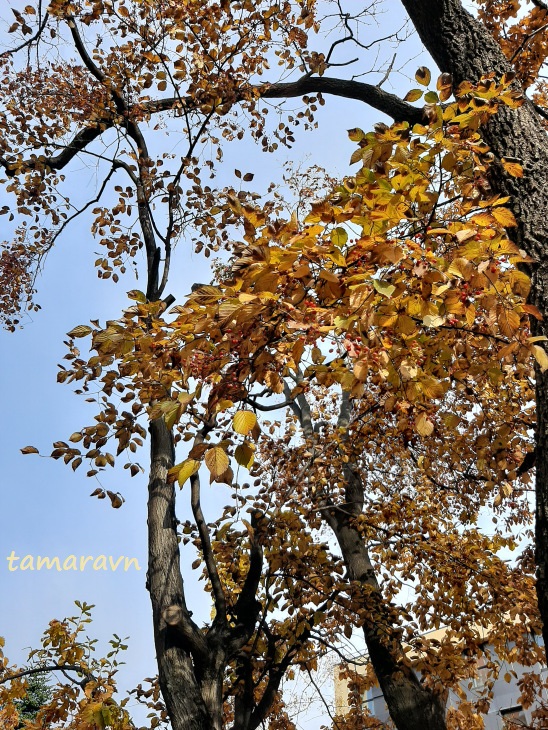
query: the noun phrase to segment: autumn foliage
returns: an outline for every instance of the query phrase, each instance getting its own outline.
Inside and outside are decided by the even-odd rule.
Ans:
[[[98,406],[91,423],[55,444],[50,456],[94,476],[121,463],[135,477],[143,472],[138,456],[150,429],[153,455],[148,500],[165,494],[172,510],[177,489],[179,524],[168,524],[171,542],[152,554],[149,583],[160,647],[168,656],[158,682],[136,694],[150,705],[150,728],[170,717],[176,730],[184,726],[164,675],[173,661],[201,697],[195,716],[210,718],[212,728],[295,728],[284,701],[283,678],[315,671],[322,658],[337,650],[351,687],[352,712],[333,726],[350,730],[378,726],[361,706],[362,691],[379,682],[398,728],[416,728],[395,705],[399,692],[414,692],[432,706],[432,727],[479,728],[490,701],[489,688],[473,703],[462,691],[462,683],[473,679],[486,635],[502,660],[532,666],[543,660],[531,545],[531,472],[524,466],[534,450],[535,377],[548,370],[542,312],[530,301],[532,256],[515,242],[512,200],[492,189],[493,169],[518,182],[527,172],[514,156],[496,158],[483,134],[494,117],[520,109],[531,84],[541,105],[544,91],[537,72],[544,59],[539,8],[504,32],[517,3],[483,3],[480,15],[507,57],[526,47],[514,71],[456,85],[446,72],[435,81],[422,66],[403,102],[423,104],[422,119],[348,130],[354,148],[348,175],[320,195],[303,194],[299,209],[288,215],[278,198],[230,189],[215,191],[201,183],[202,171],[216,166],[193,155],[206,130],[221,159],[221,144],[245,133],[229,113],[237,103],[245,108],[251,133],[267,150],[277,143],[268,138],[259,99],[282,91],[257,82],[273,53],[285,69],[293,69],[295,43],[308,74],[322,77],[331,56],[307,51],[307,32],[319,29],[312,4],[144,2],[86,2],[80,10],[80,26],[108,25],[112,40],[89,55],[69,2],[50,2],[49,15],[66,23],[83,64],[65,67],[60,93],[72,97],[61,113],[37,106],[58,82],[57,67],[16,69],[5,56],[2,94],[25,85],[22,103],[1,121],[5,182],[24,221],[0,259],[7,282],[1,311],[8,328],[16,328],[21,307],[34,299],[33,272],[70,220],[90,208],[93,232],[106,251],[96,262],[100,277],[117,279],[144,248],[147,260],[147,288],[130,290],[127,309],[113,320],[77,324],[68,334],[68,352],[57,377]],[[82,606],[82,619],[52,623],[35,661],[75,671],[79,681],[58,691],[31,728],[44,720],[78,730],[132,727],[124,702],[115,702],[114,661],[90,661],[78,636],[90,607]],[[121,153],[101,158],[105,173],[97,197],[69,215],[57,194],[65,164],[106,131],[117,135]],[[190,219],[200,235],[199,250],[222,252],[211,283],[198,286],[181,302],[166,296],[172,249]],[[170,110],[186,125],[188,148],[175,172],[161,172],[170,156],[152,159],[140,130],[157,112]],[[180,573],[157,576],[161,556],[178,554],[189,550],[213,605],[210,622],[193,620]],[[24,692],[24,674],[5,661],[0,710],[5,727],[15,727],[14,701]],[[372,664],[360,677],[340,646],[362,631]],[[543,683],[534,672],[522,682],[523,705],[540,702],[536,728],[544,727]],[[219,492],[218,513],[204,517],[200,498],[204,477]],[[116,205],[101,204],[101,195],[117,173],[125,173],[131,185],[115,187]],[[98,486],[91,495],[122,508],[123,495]],[[167,523],[148,513],[151,545]],[[425,630],[447,626],[443,641],[428,641]],[[445,711],[448,689],[456,690],[462,703]],[[291,144],[293,130],[281,124],[276,139]],[[27,36],[25,14],[16,14],[15,28]],[[312,100],[300,119],[313,124]],[[163,580],[172,593],[159,599]],[[183,205],[183,177],[190,187]],[[152,96],[175,89],[173,97]]]

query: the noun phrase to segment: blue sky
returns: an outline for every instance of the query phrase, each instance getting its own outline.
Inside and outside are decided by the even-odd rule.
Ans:
[[[120,510],[112,510],[107,502],[88,497],[98,483],[85,477],[84,465],[75,473],[60,461],[20,454],[21,447],[31,444],[47,455],[54,440],[64,440],[92,419],[94,410],[72,392],[71,386],[56,384],[57,365],[66,352],[63,342],[69,329],[93,319],[114,319],[127,303],[126,292],[141,285],[129,274],[118,284],[98,280],[93,266],[98,246],[89,233],[88,218],[70,226],[48,258],[37,283],[41,311],[23,319],[24,327],[13,334],[0,331],[0,401],[4,407],[0,456],[2,467],[2,496],[0,516],[0,577],[4,598],[0,605],[0,635],[6,637],[6,655],[13,661],[24,662],[24,647],[37,647],[42,633],[50,619],[74,614],[74,599],[96,604],[91,634],[100,640],[98,654],[105,653],[111,633],[130,638],[125,667],[120,672],[120,686],[128,688],[156,673],[149,599],[145,587],[146,559],[146,474],[130,479],[122,469],[111,470],[101,480],[101,485],[124,495],[125,503]],[[255,173],[254,185],[259,189],[270,180],[281,180],[283,162],[300,160],[325,167],[331,175],[349,174],[348,161],[354,146],[348,141],[345,130],[357,126],[366,129],[383,116],[351,101],[326,98],[326,105],[318,111],[319,130],[311,132],[298,131],[295,148],[267,156],[249,141],[227,146],[218,185],[235,184],[234,168]],[[19,556],[107,555],[115,559],[122,555],[137,558],[142,570],[93,571],[9,571],[7,557],[14,551]],[[176,253],[169,290],[181,299],[193,282],[210,280],[207,263],[182,242]],[[188,602],[196,615],[208,614],[208,605],[194,588]],[[76,194],[86,194],[88,181],[83,172],[76,172],[73,177]],[[147,467],[148,447],[147,443],[139,456],[142,464]],[[9,20],[8,3],[0,9],[0,19]],[[414,86],[414,81],[402,82],[403,93]],[[408,67],[411,75],[421,62],[418,58]],[[387,7],[399,11],[399,3],[389,0]],[[0,206],[10,202],[0,190]],[[210,492],[210,507],[220,497]],[[193,556],[183,563],[186,575]]]

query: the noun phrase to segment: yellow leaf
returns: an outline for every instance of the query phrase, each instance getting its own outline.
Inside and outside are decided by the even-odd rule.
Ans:
[[[515,341],[501,347],[497,354],[497,359],[501,360],[514,353],[519,346],[518,342]]]
[[[333,261],[336,265],[344,267],[346,266],[346,260],[342,253],[338,249],[334,249],[333,251],[327,254],[327,257]]]
[[[466,309],[466,320],[469,327],[471,327],[475,321],[476,314],[476,310],[475,306],[471,304]]]
[[[420,383],[422,391],[427,398],[432,399],[437,399],[443,397],[445,391],[442,383],[438,380],[432,376],[428,376],[420,379]]]
[[[363,361],[357,361],[354,366],[353,373],[357,380],[364,382],[368,376],[369,368],[367,363]]]
[[[505,227],[511,227],[517,225],[516,220],[512,212],[508,208],[500,207],[496,207],[492,209],[492,216],[496,219],[498,223]]]
[[[199,461],[192,459],[187,459],[182,463],[178,473],[177,479],[178,483],[181,488],[188,479],[198,471],[200,465]]]
[[[453,260],[451,264],[448,268],[446,274],[454,276],[467,280],[472,276],[473,269],[470,263],[467,259],[461,257]]]
[[[226,399],[221,399],[216,403],[215,408],[215,412],[218,413],[226,410],[230,408],[234,405],[232,400]]]
[[[402,380],[407,381],[416,378],[418,371],[417,366],[412,362],[407,360],[403,360],[399,368]]]
[[[144,304],[147,302],[146,296],[142,291],[138,290],[132,290],[127,293],[128,298],[138,302]]]
[[[412,102],[416,101],[422,97],[423,93],[420,89],[413,89],[408,92],[404,98],[404,101],[411,102]]]
[[[415,424],[416,431],[422,436],[428,436],[432,433],[434,428],[434,424],[429,419],[426,413],[422,412],[417,418]]]
[[[513,310],[508,310],[498,306],[497,319],[500,331],[506,337],[510,339],[514,336],[520,324],[520,318],[518,313]]]
[[[475,236],[477,231],[474,229],[470,229],[466,228],[468,229],[463,229],[455,233],[455,236],[458,242],[461,243]]]
[[[423,324],[427,327],[438,327],[444,324],[445,320],[445,317],[438,316],[434,315],[426,315],[423,319]]]
[[[545,372],[548,368],[548,355],[543,347],[536,345],[532,345],[531,349],[536,360],[540,367],[541,372]]]
[[[388,282],[381,281],[374,279],[373,281],[373,285],[376,291],[385,296],[390,297],[394,292],[396,288],[395,286],[387,283]]]
[[[538,320],[542,320],[543,316],[536,306],[531,304],[522,304],[522,310],[530,315],[534,316]]]
[[[246,410],[238,410],[234,416],[233,421],[233,427],[236,432],[243,435],[247,435],[254,427],[257,421],[256,415],[252,411]]]
[[[342,248],[346,243],[348,239],[348,234],[344,228],[338,227],[331,232],[330,238],[333,244],[339,248]]]
[[[181,407],[179,403],[175,401],[164,401],[157,405],[159,410],[163,415],[166,425],[170,430],[178,420],[181,414]]]
[[[510,175],[514,177],[523,177],[523,169],[522,165],[515,161],[510,159],[504,159],[504,157],[501,161],[504,168],[506,172]]]
[[[339,280],[337,276],[332,273],[332,272],[325,269],[322,269],[320,273],[320,278],[326,281],[338,284]]]
[[[223,448],[217,446],[206,451],[204,459],[206,465],[213,477],[217,477],[223,474],[228,468],[229,464],[229,460],[227,455]]]
[[[492,225],[494,222],[494,218],[490,213],[486,212],[482,212],[475,215],[471,218],[471,222],[482,227],[486,227]]]
[[[67,333],[69,337],[74,338],[81,338],[86,336],[92,333],[92,328],[88,326],[82,325],[77,326]]]
[[[247,293],[240,293],[238,297],[240,302],[244,303],[248,303],[248,302],[257,300],[257,296],[253,294]]]
[[[238,464],[248,469],[250,469],[254,461],[254,451],[252,446],[249,442],[245,442],[237,447],[234,454],[236,460]]]

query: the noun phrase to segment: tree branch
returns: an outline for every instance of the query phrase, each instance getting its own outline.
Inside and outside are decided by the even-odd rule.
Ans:
[[[295,82],[279,83],[271,84],[260,89],[260,98],[290,98],[312,93],[322,93],[351,99],[365,103],[397,121],[407,121],[411,124],[424,122],[423,110],[404,101],[397,96],[387,92],[376,86],[358,81],[324,77],[303,76]]]
[[[66,665],[54,664],[43,667],[28,669],[0,679],[0,684],[1,684],[26,676],[48,672],[59,671],[64,673],[68,671],[76,672],[84,676],[85,679],[81,682],[75,682],[83,688],[88,681],[96,681],[94,675],[86,671],[81,667],[77,665]],[[77,681],[70,679],[69,676],[70,681]]]
[[[213,593],[216,612],[214,623],[226,624],[227,619],[226,612],[226,599],[218,571],[211,544],[209,530],[202,511],[200,499],[200,478],[198,473],[191,476],[191,505],[200,538],[202,552]],[[214,423],[210,421],[206,423],[196,436],[194,440],[194,447],[203,443],[208,432],[213,429]]]
[[[16,53],[25,48],[27,48],[33,44],[41,35],[45,28],[50,17],[49,13],[46,12],[43,17],[35,34],[31,38],[26,40],[16,47],[8,50],[0,54],[0,59]],[[39,5],[41,7],[41,1]]]
[[[254,93],[260,98],[270,99],[277,98],[292,98],[314,93],[327,94],[356,100],[367,104],[397,121],[407,121],[411,124],[424,122],[424,113],[422,108],[414,106],[404,101],[397,96],[385,91],[377,86],[353,80],[340,79],[329,77],[318,77],[306,75],[294,82],[282,82],[250,87],[237,92],[237,101],[242,101],[250,93]],[[173,97],[162,99],[142,103],[142,108],[151,113],[170,111],[182,105],[180,99]],[[196,106],[196,102],[189,99],[184,99],[184,108],[188,109]]]
[[[252,635],[262,606],[256,597],[262,573],[263,561],[263,552],[261,542],[258,534],[259,524],[264,517],[261,512],[257,511],[252,514],[251,519],[252,534],[250,538],[249,568],[240,594],[234,608],[234,613],[238,622],[232,634],[230,651],[234,652],[244,646]]]

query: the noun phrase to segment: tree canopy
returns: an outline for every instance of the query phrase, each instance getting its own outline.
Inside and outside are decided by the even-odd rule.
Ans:
[[[13,10],[12,43],[1,57],[0,180],[14,202],[2,209],[18,226],[0,254],[1,314],[7,329],[17,330],[24,308],[36,308],[36,275],[52,246],[77,217],[89,217],[92,235],[105,251],[96,261],[98,277],[126,283],[132,267],[143,272],[146,286],[129,290],[127,308],[106,321],[74,323],[58,378],[95,405],[94,421],[54,445],[50,456],[94,476],[120,464],[135,477],[143,471],[138,454],[149,437],[147,586],[152,604],[159,679],[136,693],[151,708],[150,728],[169,719],[173,730],[295,728],[283,694],[284,680],[298,669],[313,676],[322,657],[336,653],[356,687],[354,709],[347,717],[332,717],[333,728],[379,727],[362,706],[361,693],[377,681],[397,729],[480,728],[489,703],[489,684],[474,703],[458,688],[475,674],[487,633],[501,660],[534,666],[545,654],[535,637],[547,632],[548,604],[544,567],[548,554],[546,463],[548,273],[546,251],[544,64],[548,9],[542,4],[479,2],[477,19],[456,0],[401,2],[440,73],[421,66],[401,98],[383,89],[398,56],[371,66],[377,85],[352,75],[353,55],[396,47],[408,31],[399,28],[370,42],[368,32],[383,4],[239,2],[56,0]],[[342,180],[322,176],[317,169],[292,175],[293,205],[273,184],[265,195],[252,190],[253,175],[236,171],[242,187],[217,189],[203,180],[221,168],[225,146],[249,133],[266,152],[293,143],[299,125],[313,130],[318,105],[332,103],[331,95],[355,99],[387,114],[394,123],[347,131],[355,147]],[[60,687],[29,728],[46,716],[66,728],[132,728],[125,701],[115,700],[115,660],[91,660],[79,633],[91,607],[79,604],[82,617],[50,624],[35,669],[63,672]],[[208,257],[218,253],[209,281],[183,297],[173,290],[175,271],[192,247]],[[212,605],[207,623],[194,615],[180,566],[180,551],[191,552]],[[6,662],[0,685],[0,718],[13,728],[27,671]],[[361,678],[342,647],[355,631],[362,632],[372,666]],[[545,724],[543,679],[533,671],[522,684],[522,704],[539,703],[537,726]],[[73,192],[78,159],[92,165],[97,188],[89,198]],[[270,124],[266,101],[302,97],[301,111],[288,113],[276,105],[278,124]],[[207,479],[220,494],[216,514],[204,514],[202,493]],[[100,486],[91,494],[121,509],[124,495]],[[443,625],[448,629],[442,641],[427,641],[423,633]],[[461,693],[459,706],[447,708],[448,689]],[[536,486],[535,552],[531,494]]]

